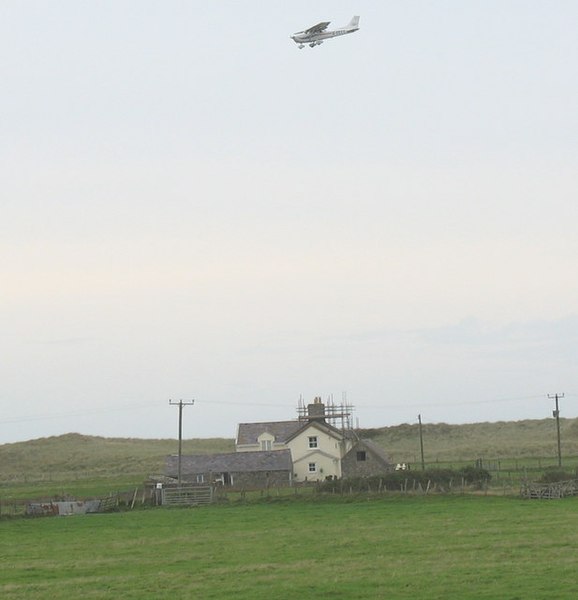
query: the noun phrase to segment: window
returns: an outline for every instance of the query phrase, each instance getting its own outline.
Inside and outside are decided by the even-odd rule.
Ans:
[[[308,471],[311,473],[315,473],[317,470],[316,463],[312,462],[311,461],[308,465]]]
[[[318,440],[317,436],[311,436],[308,438],[309,448],[317,448],[318,446]]]
[[[196,482],[199,483],[203,483],[204,481],[204,475],[202,474],[198,474],[196,477]]]
[[[366,452],[364,451],[357,451],[357,461],[359,462],[366,461]]]
[[[272,450],[272,441],[270,440],[261,440],[261,450],[264,451],[268,451]]]

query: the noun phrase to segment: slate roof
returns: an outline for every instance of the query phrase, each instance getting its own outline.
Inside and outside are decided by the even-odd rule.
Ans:
[[[304,426],[303,422],[295,420],[291,421],[266,422],[260,423],[242,423],[238,425],[236,445],[258,444],[258,436],[265,432],[269,433],[275,438],[275,442],[279,443],[283,443]]]
[[[289,441],[300,433],[301,430],[304,430],[311,426],[320,430],[328,434],[341,440],[345,437],[342,431],[333,426],[328,423],[321,421],[312,420],[301,423],[301,427],[289,436],[286,441]]]
[[[189,475],[205,473],[221,473],[226,472],[233,473],[267,471],[292,471],[292,465],[291,454],[289,450],[241,452],[218,454],[181,456],[181,470],[183,475]],[[177,476],[178,468],[178,455],[167,456],[165,474]]]

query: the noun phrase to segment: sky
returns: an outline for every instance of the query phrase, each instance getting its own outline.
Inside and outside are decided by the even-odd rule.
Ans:
[[[195,400],[184,412],[183,437],[234,437],[237,423],[296,419],[298,402],[320,397],[354,405],[353,422],[364,428],[422,421],[456,423],[552,417],[553,393],[563,393],[560,416],[578,417],[578,36],[578,4],[574,0],[398,1],[288,1],[4,0],[0,2],[0,417],[0,444],[73,432],[110,437],[176,438],[179,411],[168,400]],[[288,36],[323,20],[342,26],[360,14],[360,32],[300,50]]]

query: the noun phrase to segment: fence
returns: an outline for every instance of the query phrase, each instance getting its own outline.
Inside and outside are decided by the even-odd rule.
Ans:
[[[105,496],[98,498],[78,500],[72,497],[58,497],[39,499],[38,497],[33,499],[15,498],[0,498],[0,517],[43,516],[81,514],[100,512],[107,512],[126,509],[133,509],[137,505],[153,504],[153,498],[149,490],[145,487],[136,487],[132,490],[112,492]]]
[[[578,480],[571,480],[546,484],[532,483],[531,482],[523,484],[521,491],[521,495],[526,498],[533,499],[559,499],[568,496],[574,496],[578,495]]]
[[[161,502],[163,506],[195,506],[213,503],[214,491],[212,486],[185,486],[183,487],[166,488],[162,489],[162,500]]]

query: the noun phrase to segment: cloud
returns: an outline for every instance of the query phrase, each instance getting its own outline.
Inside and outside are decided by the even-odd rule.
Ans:
[[[82,345],[94,340],[94,338],[86,337],[69,337],[57,339],[59,338],[41,340],[37,343],[43,344],[50,345],[71,346]]]
[[[416,332],[419,338],[428,343],[438,345],[446,344],[450,345],[486,347],[499,345],[509,347],[522,346],[528,348],[551,346],[564,346],[575,343],[578,339],[578,315],[571,315],[563,318],[551,320],[541,319],[511,322],[504,325],[499,325],[472,317],[467,318],[453,324],[437,328],[424,329]]]

